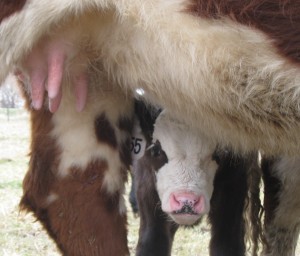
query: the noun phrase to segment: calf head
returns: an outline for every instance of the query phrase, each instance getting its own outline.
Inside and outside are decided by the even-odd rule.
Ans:
[[[164,111],[160,115],[156,121],[153,136],[153,144],[148,147],[143,158],[147,161],[151,163],[151,167],[155,174],[156,178],[156,185],[161,202],[162,210],[168,214],[176,223],[183,225],[191,225],[195,223],[200,219],[202,215],[208,213],[210,208],[210,200],[213,190],[213,180],[217,169],[217,165],[213,158],[213,154],[216,146],[202,135],[192,129],[186,125],[172,118],[168,113]]]

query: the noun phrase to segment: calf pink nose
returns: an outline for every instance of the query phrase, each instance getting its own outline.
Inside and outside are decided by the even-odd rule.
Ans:
[[[188,192],[182,192],[180,193],[172,193],[170,197],[170,206],[171,212],[179,212],[183,209],[187,207],[190,208],[191,211],[196,214],[201,214],[205,209],[205,202],[204,197],[199,195],[195,195],[194,193]]]

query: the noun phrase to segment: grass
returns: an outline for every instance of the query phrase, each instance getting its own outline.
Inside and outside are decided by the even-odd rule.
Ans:
[[[18,207],[19,201],[22,194],[22,181],[27,169],[29,159],[27,155],[28,151],[30,138],[28,116],[26,112],[22,110],[10,110],[10,121],[7,121],[6,114],[6,110],[0,109],[0,198],[1,202],[0,207],[0,256],[29,256],[33,255],[52,256],[60,255],[51,239],[47,235],[38,222],[29,214],[20,213]],[[202,224],[191,229],[185,229],[181,228],[176,235],[173,247],[172,256],[204,256],[208,255],[208,245],[210,237],[209,227],[204,220]],[[134,217],[128,206],[128,242],[131,254],[134,255],[138,237],[139,219]],[[298,247],[296,255],[300,255],[300,251]]]

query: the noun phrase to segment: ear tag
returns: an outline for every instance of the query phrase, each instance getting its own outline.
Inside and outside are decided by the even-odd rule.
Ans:
[[[130,150],[131,148],[131,154],[133,162],[134,162],[141,158],[144,154],[146,146],[146,141],[141,129],[140,124],[137,118],[135,118],[134,122],[134,126],[133,128],[131,145]]]

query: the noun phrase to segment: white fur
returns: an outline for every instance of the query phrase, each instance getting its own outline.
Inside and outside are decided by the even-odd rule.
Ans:
[[[42,37],[46,35],[66,38],[70,45],[86,55],[88,59],[98,58],[102,62],[106,72],[116,81],[121,82],[125,89],[143,88],[151,101],[173,111],[180,120],[184,120],[189,124],[200,130],[211,139],[238,149],[248,150],[261,148],[267,153],[289,153],[294,154],[299,152],[300,139],[299,118],[300,100],[299,93],[300,75],[299,68],[289,63],[278,54],[267,37],[257,31],[225,19],[215,21],[198,18],[183,12],[189,0],[65,0],[61,1],[30,0],[26,5],[23,11],[2,22],[0,28],[0,81],[2,81],[15,64],[19,65],[21,60]]]
[[[52,121],[54,127],[52,131],[52,135],[58,143],[61,152],[58,170],[58,175],[62,178],[66,177],[72,167],[77,167],[83,171],[92,162],[98,160],[105,160],[108,164],[108,170],[105,171],[103,186],[109,193],[123,192],[124,182],[122,172],[126,168],[120,159],[119,148],[112,148],[109,144],[98,142],[95,132],[95,119],[103,113],[114,128],[118,146],[127,139],[129,134],[126,134],[118,128],[118,123],[121,117],[131,118],[133,109],[133,104],[132,97],[124,95],[121,90],[114,90],[114,88],[109,82],[106,77],[95,73],[90,79],[90,88],[87,105],[84,111],[79,113],[75,109],[75,101],[74,96],[68,85],[65,88],[61,105],[58,110],[53,116]]]
[[[153,141],[158,140],[167,156],[168,162],[159,169],[156,175],[157,179],[157,188],[159,196],[161,200],[162,210],[168,213],[172,212],[170,204],[170,197],[172,193],[185,192],[191,192],[199,196],[203,196],[205,200],[205,209],[203,214],[208,213],[210,208],[210,201],[213,190],[213,181],[217,168],[217,164],[212,158],[216,145],[200,134],[184,124],[179,122],[174,119],[166,112],[161,113],[156,122],[153,137]],[[176,222],[176,216],[173,217]]]
[[[46,199],[46,205],[47,207],[58,199],[59,197],[57,194],[52,192],[53,193],[50,193]]]

